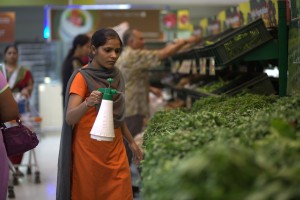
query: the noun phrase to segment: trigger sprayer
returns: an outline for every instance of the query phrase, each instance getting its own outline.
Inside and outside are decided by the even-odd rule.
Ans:
[[[100,88],[97,90],[104,94],[103,95],[103,96],[100,108],[90,133],[91,134],[91,138],[96,140],[103,141],[111,141],[113,140],[115,136],[114,132],[113,113],[113,95],[119,93],[116,89],[112,89],[111,86],[112,81],[113,83],[113,78],[108,78],[107,80],[109,84],[108,88]]]

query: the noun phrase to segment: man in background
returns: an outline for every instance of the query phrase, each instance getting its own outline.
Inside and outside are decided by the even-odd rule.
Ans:
[[[184,39],[178,39],[159,50],[150,50],[144,49],[144,39],[141,32],[136,29],[129,29],[124,32],[123,37],[124,48],[116,64],[122,72],[125,79],[125,105],[126,111],[125,116],[125,120],[130,131],[133,137],[142,132],[144,126],[144,122],[149,116],[149,92],[151,91],[156,95],[160,95],[160,89],[156,88],[150,87],[149,83],[148,70],[160,66],[161,61],[173,55],[181,49],[187,44],[194,41],[194,38]],[[131,165],[132,155],[127,143],[125,142],[129,163]]]

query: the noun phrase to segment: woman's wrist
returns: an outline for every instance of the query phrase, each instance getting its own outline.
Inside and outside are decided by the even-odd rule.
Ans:
[[[85,104],[85,105],[88,109],[89,108],[93,107],[89,105],[87,99],[89,98],[85,98],[85,102],[84,100]]]

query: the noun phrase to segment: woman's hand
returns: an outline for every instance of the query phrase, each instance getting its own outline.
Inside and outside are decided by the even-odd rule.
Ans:
[[[30,98],[30,92],[26,87],[21,90],[21,95],[25,96],[27,99]]]
[[[93,91],[92,92],[88,98],[86,98],[86,103],[87,107],[91,107],[97,105],[98,103],[99,105],[102,99],[103,94],[97,90],[95,90]]]
[[[100,103],[102,98],[102,93],[96,90],[94,90],[90,95],[90,96],[85,99],[80,96],[76,94],[70,94],[69,99],[66,116],[66,120],[67,124],[72,126],[76,124],[87,111],[93,106]]]
[[[133,143],[129,145],[132,151],[133,155],[133,162],[137,165],[139,165],[141,161],[143,158],[143,153],[135,142],[133,142]]]

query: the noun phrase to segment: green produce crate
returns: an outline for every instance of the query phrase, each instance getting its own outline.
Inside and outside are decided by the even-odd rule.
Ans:
[[[196,55],[193,49],[189,50],[183,52],[180,52],[176,54],[171,57],[171,60],[175,61],[179,60],[181,61],[187,59],[196,59]]]
[[[202,43],[197,46],[193,47],[195,48],[193,49],[197,57],[197,59],[202,58],[206,58],[215,57],[214,53],[214,49],[215,45],[218,41],[222,41],[225,37],[226,38],[236,30],[237,29],[228,29],[223,32],[216,35],[211,35],[203,39]],[[205,43],[208,41],[212,43],[213,44],[208,45]]]
[[[276,94],[276,90],[274,88],[270,78],[266,75],[268,74],[263,73],[263,74],[258,75],[250,80],[239,85],[231,89],[226,91],[225,94],[230,95],[234,95],[239,93],[246,89],[247,91],[247,92],[255,94],[267,95]]]
[[[257,47],[273,39],[272,35],[268,31],[264,24],[263,20],[261,18],[249,24],[239,28],[233,31],[221,40],[214,44],[211,52],[215,57],[217,65],[222,65],[227,64],[233,61],[243,55],[253,50]]]
[[[258,76],[258,74],[245,73],[241,73],[238,75],[235,76],[237,77],[230,77],[232,78],[231,80],[227,80],[227,83],[223,86],[218,88],[213,91],[212,92],[212,93],[217,94],[225,94],[228,92],[226,91],[232,90],[241,85],[248,82],[249,81],[253,80],[254,78]]]

